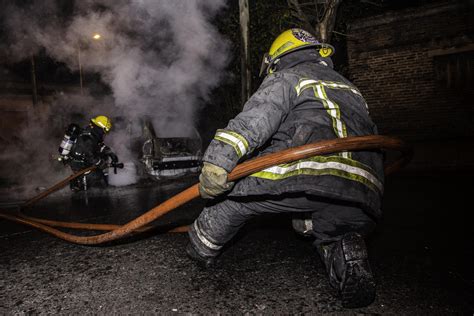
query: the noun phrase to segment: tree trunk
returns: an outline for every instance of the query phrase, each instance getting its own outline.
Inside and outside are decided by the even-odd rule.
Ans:
[[[310,22],[308,17],[303,8],[303,5],[301,5],[299,0],[287,0],[288,5],[293,11],[292,13],[294,17],[298,19],[302,25],[302,28],[314,35],[316,36],[318,33],[315,28]]]
[[[293,16],[299,20],[303,28],[314,35],[319,40],[324,43],[328,43],[331,39],[332,34],[335,24],[338,6],[343,0],[328,0],[324,1],[318,0],[309,1],[297,0],[287,0],[288,5],[292,11]]]
[[[325,9],[325,13],[322,19],[315,28],[319,34],[320,38],[323,43],[329,43],[331,39],[335,24],[337,13],[338,7],[342,0],[327,0],[327,6]]]
[[[32,98],[33,106],[36,106],[38,102],[37,85],[36,68],[35,63],[35,59],[34,55],[31,55],[30,61],[31,65],[31,74],[32,94]]]
[[[250,98],[251,88],[251,75],[249,41],[249,9],[248,0],[239,0],[240,21],[241,37],[241,97],[242,105]]]

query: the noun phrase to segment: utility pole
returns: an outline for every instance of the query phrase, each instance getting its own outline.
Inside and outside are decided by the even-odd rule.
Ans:
[[[249,22],[250,18],[249,13],[249,7],[248,0],[239,0],[240,23],[241,35],[241,97],[242,105],[250,98],[251,90],[251,80],[250,61],[249,38]]]
[[[38,102],[37,89],[36,68],[35,70],[35,60],[34,55],[31,55],[30,59],[31,65],[31,74],[32,92],[32,98],[33,106],[36,106]]]
[[[78,61],[79,74],[80,86],[80,90],[82,96],[83,94],[83,75],[82,70],[81,53],[81,48],[79,44],[78,49],[78,55],[77,53]]]

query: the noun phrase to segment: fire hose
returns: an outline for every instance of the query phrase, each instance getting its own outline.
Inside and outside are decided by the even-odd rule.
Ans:
[[[67,185],[69,182],[83,175],[93,171],[99,167],[95,165],[83,169],[77,172],[63,180],[34,197],[28,200],[22,204],[22,208],[26,208],[42,199]],[[108,166],[114,168],[114,174],[117,174],[117,168],[123,169],[124,165],[123,163],[112,163]]]
[[[0,213],[0,217],[9,220],[36,228],[68,242],[85,245],[95,245],[109,242],[129,236],[134,232],[141,232],[153,228],[147,225],[169,212],[199,196],[198,184],[195,184],[127,223],[123,225],[75,223],[52,221],[33,218],[21,215],[18,216]],[[384,169],[386,175],[390,174],[407,164],[411,160],[413,153],[412,148],[398,138],[378,135],[368,135],[370,136],[351,137],[327,140],[288,149],[249,160],[237,165],[228,176],[228,182],[234,181],[275,165],[281,164],[308,158],[319,155],[331,154],[346,151],[377,150],[382,149],[395,150],[401,153],[400,157]],[[92,236],[81,236],[70,234],[54,228],[53,226],[60,227],[93,230],[109,230],[108,232]],[[29,204],[40,200],[36,197],[26,202]],[[41,198],[47,195],[43,191]],[[185,230],[181,226],[178,231]],[[76,174],[70,177],[81,176]],[[53,192],[50,188],[48,192]]]

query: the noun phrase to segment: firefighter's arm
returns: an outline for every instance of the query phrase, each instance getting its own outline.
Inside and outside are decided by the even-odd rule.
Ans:
[[[106,160],[109,156],[113,164],[119,163],[118,162],[119,160],[117,155],[110,149],[111,148],[103,144],[102,145],[100,151],[103,157],[105,157]]]
[[[118,156],[107,146],[102,143],[100,149],[101,159],[99,168],[104,169],[107,167],[113,167],[114,173],[115,174],[117,174],[117,168],[121,168],[120,169],[124,168],[124,164],[119,162]],[[109,166],[108,161],[109,157],[111,161],[111,163]]]
[[[203,158],[204,161],[213,164],[222,168],[229,172],[235,167],[239,160],[245,159],[250,153],[264,144],[278,129],[281,124],[288,114],[293,105],[296,94],[294,85],[290,83],[297,80],[288,76],[291,74],[277,73],[268,76],[257,91],[246,103],[242,112],[229,122],[226,128],[218,130],[214,138],[207,149]]]
[[[276,73],[266,78],[259,89],[246,103],[243,111],[230,121],[226,129],[218,130],[203,158],[204,166],[200,178],[199,190],[203,198],[212,198],[232,189],[233,183],[227,183],[227,175],[235,166],[239,160],[243,159],[251,152],[265,143],[278,129],[292,107],[292,101],[295,96],[294,90],[288,79],[282,74]]]

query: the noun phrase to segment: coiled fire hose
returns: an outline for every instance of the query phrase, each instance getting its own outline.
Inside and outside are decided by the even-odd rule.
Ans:
[[[0,218],[2,218],[33,227],[69,242],[84,245],[95,245],[113,241],[128,236],[134,232],[139,232],[149,229],[148,224],[167,213],[199,196],[198,184],[196,184],[179,193],[131,221],[123,225],[72,223],[36,219],[22,215],[18,216],[0,213]],[[335,153],[343,151],[353,151],[385,149],[398,151],[402,154],[396,161],[385,167],[385,174],[387,175],[397,170],[405,165],[410,161],[413,154],[412,148],[398,138],[378,135],[368,135],[370,136],[351,137],[328,140],[288,149],[246,161],[236,167],[228,176],[228,182],[234,181],[269,167],[315,156]],[[67,233],[54,228],[52,226],[93,230],[111,230],[108,232],[92,236],[79,236]]]

